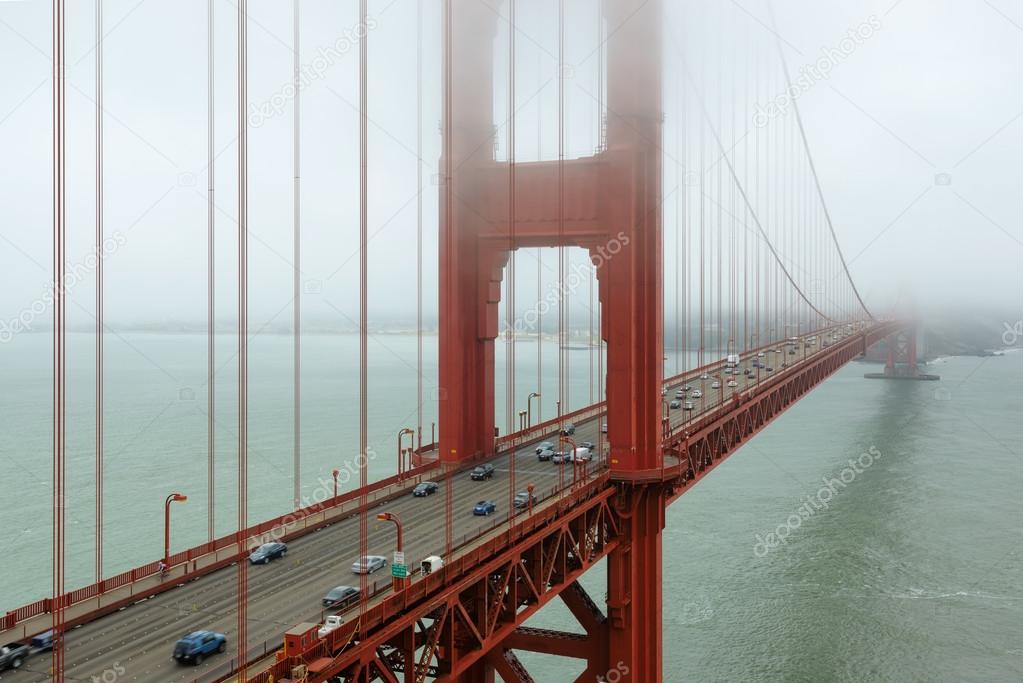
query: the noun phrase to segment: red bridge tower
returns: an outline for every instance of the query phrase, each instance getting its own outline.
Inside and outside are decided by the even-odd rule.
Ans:
[[[609,556],[607,618],[592,620],[590,638],[608,644],[599,649],[606,661],[589,663],[599,674],[618,664],[629,667],[633,680],[661,681],[661,534],[664,524],[661,433],[662,327],[663,284],[661,198],[662,187],[661,0],[605,0],[607,66],[606,145],[593,157],[549,162],[507,163],[495,159],[494,42],[500,18],[485,2],[451,2],[445,48],[444,147],[441,163],[440,326],[440,458],[449,465],[494,450],[494,353],[503,270],[511,251],[522,247],[578,246],[589,250],[597,274],[603,338],[607,344],[607,397],[611,471],[620,489],[617,503],[626,522],[622,544]],[[489,680],[494,670],[481,667],[479,680]]]

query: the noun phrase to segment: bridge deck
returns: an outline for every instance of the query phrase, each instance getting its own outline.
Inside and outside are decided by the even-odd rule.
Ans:
[[[88,679],[117,664],[137,680],[166,681],[212,680],[236,654],[235,632],[236,572],[229,566],[69,631],[66,642],[66,671],[72,679]],[[249,647],[271,652],[280,646],[283,632],[298,622],[322,621],[321,597],[336,585],[360,586],[349,567],[359,553],[358,516],[329,525],[290,542],[287,558],[249,569]],[[510,457],[514,457],[517,491],[532,483],[540,505],[572,484],[573,468],[537,461],[533,443],[542,438],[557,441],[556,425],[553,430],[529,433],[512,441],[510,452],[489,459],[497,468],[492,481],[470,482],[466,472],[453,476],[453,543],[456,549],[508,521]],[[765,348],[762,359],[774,372],[752,367],[756,351],[743,356],[738,375],[723,375],[723,360],[665,381],[666,401],[672,401],[677,387],[686,384],[703,392],[692,410],[672,409],[668,411],[672,433],[700,423],[722,405],[731,403],[733,393],[747,391],[791,373],[824,349],[825,334],[820,331],[802,336],[793,356],[783,342],[773,345],[781,354]],[[406,556],[412,568],[428,555],[443,553],[445,543],[444,514],[446,486],[441,480],[439,492],[425,499],[404,495],[387,504],[387,509],[399,514],[405,522]],[[211,629],[228,634],[228,654],[212,657],[198,667],[178,667],[171,658],[172,645],[182,635],[195,629]],[[368,553],[389,556],[396,545],[392,525],[370,523]],[[14,681],[48,681],[49,656],[40,656],[28,660],[21,670],[8,675]],[[590,411],[590,416],[577,422],[574,440],[599,443],[602,412]],[[473,517],[472,503],[483,498],[497,503],[497,514],[490,517]],[[387,569],[372,576],[370,592],[387,593],[390,580]],[[599,456],[587,466],[587,477],[607,469],[606,456]],[[818,336],[817,345],[806,346],[807,337]],[[844,328],[837,331],[839,341],[851,333]],[[739,386],[728,388],[726,380],[734,378]],[[678,461],[668,456],[668,469]]]

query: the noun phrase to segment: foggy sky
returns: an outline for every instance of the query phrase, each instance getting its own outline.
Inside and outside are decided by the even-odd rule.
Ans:
[[[1023,9],[1005,0],[900,0],[836,2],[777,1],[777,32],[794,75],[838,46],[850,30],[873,20],[876,30],[797,99],[841,248],[867,304],[881,312],[906,290],[922,309],[949,306],[1019,306],[1023,230],[1015,164],[1023,145],[1023,91],[1017,86],[1023,63]],[[105,260],[107,317],[119,322],[204,321],[206,296],[206,2],[106,0],[104,50],[105,234],[124,238]],[[423,150],[417,160],[416,0],[372,0],[370,40],[370,318],[415,315],[417,215],[422,204],[425,314],[435,318],[440,99],[439,2],[423,3]],[[329,47],[339,56],[302,88],[302,279],[307,320],[352,321],[358,315],[358,50],[353,36],[358,2],[304,1],[301,61],[307,68]],[[0,145],[4,164],[0,192],[0,255],[3,265],[0,317],[10,320],[41,297],[51,276],[50,3],[39,0],[0,1]],[[250,120],[263,102],[284,103],[250,131],[250,291],[253,325],[289,323],[292,300],[292,99],[278,97],[292,80],[291,3],[255,0],[250,3]],[[717,83],[729,103],[733,89],[760,88],[757,101],[743,103],[743,113],[777,95],[781,81],[767,4],[761,0],[669,3],[667,30],[680,39],[685,58],[701,83]],[[94,239],[95,56],[92,2],[69,2],[68,28],[68,166],[71,263],[82,263]],[[520,161],[557,157],[557,32],[554,2],[517,0],[516,155]],[[216,137],[217,305],[222,319],[232,320],[236,305],[236,9],[226,0],[216,2]],[[598,71],[595,0],[567,2],[573,33],[564,51],[573,76],[566,80],[567,155],[586,156],[599,144]],[[552,251],[539,266],[533,250],[516,258],[519,302],[544,289],[553,286],[558,264]],[[72,321],[89,324],[95,290],[88,273],[72,287]],[[507,25],[497,39],[495,111],[506,111]],[[680,63],[666,57],[665,144],[678,117],[672,94]],[[498,156],[506,155],[504,118],[498,124]],[[677,174],[671,159],[665,161],[666,191]],[[672,209],[665,207],[665,234],[675,229]],[[721,63],[727,79],[717,80],[711,66]],[[589,306],[586,289],[577,306]]]

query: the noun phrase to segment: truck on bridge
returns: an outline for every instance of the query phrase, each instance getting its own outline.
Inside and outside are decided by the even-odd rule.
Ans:
[[[21,643],[10,643],[0,649],[0,670],[13,669],[19,669],[22,663],[31,653],[29,646]]]

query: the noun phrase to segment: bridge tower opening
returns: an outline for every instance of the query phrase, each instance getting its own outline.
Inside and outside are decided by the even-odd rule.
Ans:
[[[440,171],[440,275],[439,382],[441,389],[439,457],[448,468],[468,459],[494,452],[495,402],[494,369],[502,273],[512,250],[524,247],[578,246],[588,250],[596,272],[601,310],[601,335],[607,346],[606,394],[610,470],[620,489],[618,504],[628,522],[623,543],[609,557],[606,633],[599,636],[610,662],[623,662],[638,680],[661,680],[661,537],[664,509],[661,403],[663,345],[662,170],[661,0],[604,0],[607,89],[606,141],[592,157],[518,163],[500,162],[495,155],[494,68],[493,47],[501,19],[484,1],[452,2],[446,16],[443,109],[444,140]],[[492,667],[486,665],[472,679],[488,680]]]

